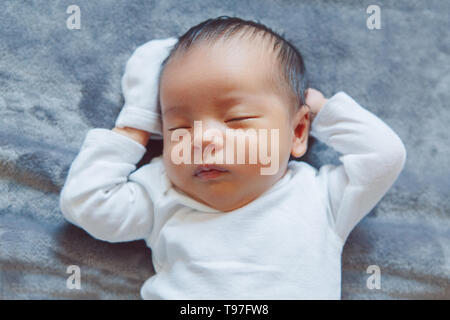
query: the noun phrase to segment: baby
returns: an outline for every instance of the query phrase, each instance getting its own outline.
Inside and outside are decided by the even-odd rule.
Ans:
[[[406,150],[400,138],[379,118],[361,106],[342,91],[327,99],[317,90],[307,89],[304,63],[300,52],[282,37],[261,24],[230,17],[219,17],[200,23],[178,39],[153,40],[138,48],[128,62],[122,81],[125,103],[113,130],[98,128],[89,130],[78,155],[72,164],[60,197],[60,208],[67,219],[101,240],[116,242],[144,239],[152,252],[152,259],[156,273],[143,284],[140,292],[143,299],[341,299],[341,255],[344,244],[351,230],[376,204],[394,183],[405,164]],[[290,160],[305,155],[309,133],[341,153],[341,165],[324,165],[318,170],[305,162]],[[148,138],[163,139],[163,154],[136,170],[136,165],[145,153]],[[233,143],[231,138],[243,138],[244,144]],[[257,144],[259,158],[256,162],[254,149]]]

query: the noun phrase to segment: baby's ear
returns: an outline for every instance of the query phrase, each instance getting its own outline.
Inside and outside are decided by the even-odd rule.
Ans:
[[[306,152],[308,145],[308,141],[310,125],[310,110],[307,106],[303,106],[294,114],[293,129],[292,146],[291,151],[291,155],[297,158],[303,156]]]

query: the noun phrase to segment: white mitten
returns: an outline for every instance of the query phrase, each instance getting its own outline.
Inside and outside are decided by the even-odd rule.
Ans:
[[[165,39],[159,39],[150,41],[138,47],[134,52],[127,62],[121,84],[125,103],[115,122],[115,126],[120,128],[125,127],[130,127],[146,131],[152,133],[151,138],[156,139],[162,139],[162,132],[161,115],[157,109],[158,89],[158,78],[162,63],[178,40],[175,38],[169,38]]]

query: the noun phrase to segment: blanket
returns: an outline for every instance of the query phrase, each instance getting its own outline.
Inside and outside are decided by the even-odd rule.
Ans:
[[[126,61],[136,47],[152,39],[181,35],[192,26],[208,18],[226,15],[262,22],[294,43],[304,56],[312,87],[318,88],[328,96],[343,90],[393,128],[403,141],[407,150],[407,163],[398,180],[380,202],[358,225],[349,236],[342,254],[342,299],[450,299],[450,148],[448,130],[450,119],[450,36],[449,3],[445,1],[377,1],[378,9],[368,8],[372,1],[268,1],[211,0],[201,1],[92,1],[84,0],[26,1],[4,0],[0,12],[0,299],[139,299],[139,288],[154,273],[150,250],[143,241],[113,244],[95,239],[63,218],[58,205],[59,194],[71,163],[77,154],[87,131],[93,127],[112,128],[123,103],[120,84]],[[303,159],[317,168],[326,163],[339,163],[339,154],[322,143],[311,139],[309,151]],[[161,152],[161,142],[151,141],[139,167]],[[74,274],[69,267],[75,265],[80,269],[80,288],[69,289],[68,282]],[[78,28],[72,10],[66,10],[72,5],[79,7]]]

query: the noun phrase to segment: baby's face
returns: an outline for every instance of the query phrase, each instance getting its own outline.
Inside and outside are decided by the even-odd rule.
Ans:
[[[221,211],[230,211],[245,205],[255,199],[280,179],[285,173],[293,145],[299,145],[294,138],[298,120],[302,117],[275,89],[269,78],[273,71],[273,62],[271,56],[256,48],[243,44],[229,48],[217,43],[214,47],[198,46],[182,56],[171,59],[165,68],[161,78],[160,95],[161,111],[163,119],[163,137],[164,141],[163,158],[167,174],[174,186],[198,201]],[[262,163],[258,146],[256,163],[250,162],[250,149],[255,146],[243,133],[250,129],[265,131],[267,136],[256,135],[258,145],[265,144],[267,150],[262,153],[270,158],[271,163]],[[245,149],[234,140],[234,146],[229,142],[227,134],[232,131],[237,136],[245,137]],[[207,131],[217,136],[213,139],[203,136]],[[194,156],[197,152],[200,157],[201,164],[195,163]],[[213,163],[219,158],[223,159],[222,164]],[[204,164],[215,165],[215,171]],[[266,168],[266,174],[262,174],[262,168]],[[185,156],[184,161],[180,163],[181,156]],[[229,129],[242,129],[241,132]],[[223,138],[218,137],[219,132]]]

